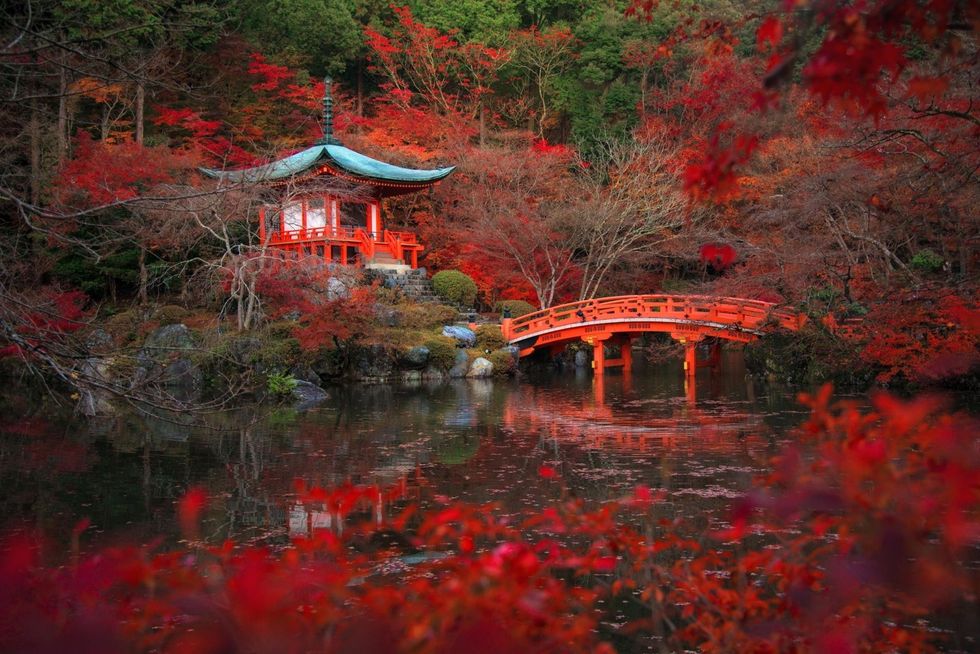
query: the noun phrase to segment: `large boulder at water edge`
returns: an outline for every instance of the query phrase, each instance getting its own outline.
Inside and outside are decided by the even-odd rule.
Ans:
[[[78,413],[87,417],[93,417],[97,415],[111,415],[115,412],[112,402],[113,397],[111,393],[94,385],[90,387],[85,386],[80,389],[78,403],[75,409]],[[84,361],[79,372],[83,379],[90,380],[96,383],[109,385],[112,381],[109,374],[110,366],[110,360],[99,357],[90,357]]]
[[[420,370],[424,368],[428,362],[430,355],[430,349],[424,346],[417,346],[410,349],[402,355],[399,362],[402,367],[411,370]]]
[[[479,357],[473,361],[467,374],[467,377],[472,378],[490,378],[493,374],[493,365],[487,358]]]
[[[301,380],[297,380],[292,392],[292,396],[296,401],[296,408],[302,410],[310,407],[328,397],[328,393],[323,389],[309,382]]]
[[[188,328],[182,324],[171,324],[166,326],[161,327],[150,334],[144,342],[143,352],[185,350],[193,348],[195,344],[193,336]]]
[[[137,369],[133,384],[134,388],[148,384],[164,386],[180,400],[187,401],[202,386],[203,374],[201,370],[191,358],[196,349],[194,337],[188,328],[182,324],[172,324],[160,328],[151,333],[137,354]]]
[[[393,373],[394,363],[392,356],[383,345],[376,344],[368,346],[356,348],[353,353],[352,366],[355,376],[363,381],[387,381]]]
[[[460,347],[473,347],[476,343],[476,334],[471,330],[465,327],[457,326],[443,326],[442,335],[455,339]]]
[[[323,383],[322,379],[314,370],[310,365],[304,363],[302,364],[298,364],[289,369],[289,373],[294,379],[306,382],[318,387]]]
[[[574,359],[575,366],[579,368],[583,368],[588,367],[590,358],[588,353],[584,350],[579,350],[575,352]]]
[[[457,350],[455,356],[454,363],[448,374],[450,378],[462,378],[466,377],[469,367],[469,356],[465,350]]]

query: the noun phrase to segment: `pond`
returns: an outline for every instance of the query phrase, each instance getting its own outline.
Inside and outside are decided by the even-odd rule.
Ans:
[[[506,513],[542,506],[561,497],[576,496],[598,501],[627,495],[639,484],[668,491],[660,513],[702,521],[724,520],[728,501],[743,492],[807,412],[796,402],[794,391],[748,381],[740,353],[728,352],[719,371],[699,370],[696,399],[687,391],[677,361],[657,365],[638,363],[629,376],[613,370],[598,380],[586,369],[513,381],[464,380],[428,386],[350,386],[331,389],[330,398],[312,409],[249,407],[217,416],[184,416],[154,417],[132,414],[87,422],[41,418],[50,411],[35,408],[34,416],[4,420],[0,437],[0,524],[7,528],[36,528],[56,542],[68,540],[73,526],[85,517],[91,520],[84,547],[111,542],[146,542],[159,537],[174,543],[179,537],[174,502],[191,486],[203,487],[211,499],[202,530],[209,540],[278,544],[324,524],[327,517],[295,503],[294,479],[332,487],[343,483],[399,485],[422,504],[454,498],[478,504],[494,502]],[[557,471],[557,477],[538,474],[542,466]],[[9,400],[5,414],[20,406]]]

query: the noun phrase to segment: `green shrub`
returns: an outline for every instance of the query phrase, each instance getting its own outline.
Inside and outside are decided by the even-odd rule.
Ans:
[[[405,302],[397,305],[397,310],[400,315],[399,325],[405,329],[425,329],[440,328],[445,325],[454,323],[457,318],[458,313],[456,309],[445,305],[426,303],[413,303]]]
[[[499,349],[485,356],[493,365],[493,372],[494,376],[510,376],[516,372],[517,366],[513,356],[509,350]]]
[[[479,325],[476,330],[476,348],[484,351],[489,350],[493,351],[502,348],[506,343],[498,325]]]
[[[454,365],[456,353],[455,341],[449,337],[439,336],[435,336],[426,340],[423,344],[429,351],[429,365],[442,371],[448,371]]]
[[[823,286],[825,287],[810,289],[809,294],[814,300],[829,304],[835,301],[841,294],[841,292],[835,288],[830,286]]]
[[[270,373],[267,377],[267,389],[270,394],[274,396],[283,397],[291,395],[298,382],[291,374],[276,371]]]
[[[302,358],[302,351],[298,340],[294,338],[271,337],[264,335],[259,339],[262,344],[248,355],[248,363],[256,367],[257,371],[261,373],[266,370],[288,369],[300,362]]]
[[[517,318],[537,311],[537,308],[527,302],[520,300],[506,300],[497,302],[495,306],[495,311],[502,314],[505,309],[509,309],[511,318]]]
[[[910,265],[914,268],[923,272],[929,272],[933,273],[942,270],[944,263],[944,259],[929,249],[925,249],[914,255],[911,260]]]
[[[474,281],[466,274],[456,270],[444,270],[433,276],[432,280],[434,292],[444,300],[465,307],[471,307],[475,301],[478,289]]]

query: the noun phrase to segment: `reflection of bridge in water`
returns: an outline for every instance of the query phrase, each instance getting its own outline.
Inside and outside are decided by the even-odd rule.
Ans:
[[[551,397],[544,402],[508,403],[501,424],[510,429],[535,432],[557,442],[576,443],[586,448],[605,451],[612,450],[633,454],[654,453],[675,448],[696,438],[698,449],[704,451],[729,451],[735,442],[758,441],[758,435],[768,430],[763,419],[758,413],[695,409],[689,405],[672,408],[671,415],[658,416],[630,414],[614,410],[605,404],[585,405],[567,404],[556,406]]]

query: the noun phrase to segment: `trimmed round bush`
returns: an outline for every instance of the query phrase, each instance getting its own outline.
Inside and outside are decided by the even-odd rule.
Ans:
[[[493,374],[500,377],[514,375],[517,370],[517,365],[512,354],[509,351],[501,349],[493,352],[485,356],[493,365]]]
[[[493,351],[501,348],[507,343],[504,339],[499,326],[495,325],[479,325],[475,331],[477,340],[476,345],[477,349],[482,351],[489,350]]]
[[[423,344],[429,351],[429,365],[444,372],[453,367],[456,355],[456,348],[455,343],[452,339],[441,336],[435,336],[426,340]]]
[[[511,318],[517,318],[530,313],[537,311],[537,308],[527,302],[520,300],[505,300],[497,302],[495,306],[495,311],[499,313],[503,314],[505,309],[509,309]]]
[[[477,295],[477,285],[468,275],[457,270],[445,270],[433,275],[432,282],[434,292],[443,300],[465,307],[472,307]]]

